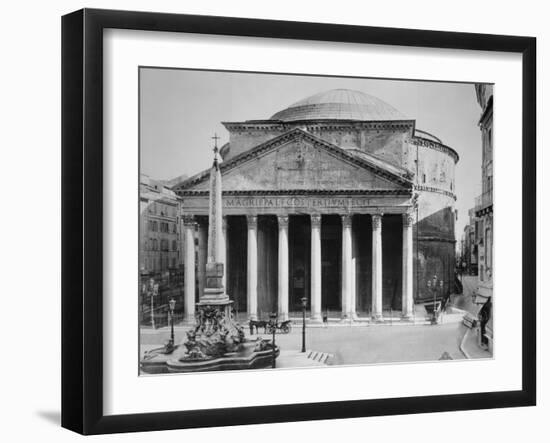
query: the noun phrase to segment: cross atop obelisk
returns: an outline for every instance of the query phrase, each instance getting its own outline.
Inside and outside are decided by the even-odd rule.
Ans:
[[[221,138],[217,136],[217,133],[215,133],[213,137],[211,137],[214,141],[214,147],[213,149],[214,155],[213,168],[214,166],[217,170],[218,168],[218,154],[219,150],[217,144],[218,139],[220,139]],[[221,176],[220,178],[220,183],[221,181]]]
[[[221,139],[220,138],[219,135],[218,137],[216,132],[212,138],[214,140],[215,140],[214,152],[217,152],[218,149],[217,144],[217,140]]]

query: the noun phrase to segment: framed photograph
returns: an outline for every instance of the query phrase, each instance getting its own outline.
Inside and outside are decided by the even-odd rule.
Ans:
[[[535,38],[217,17],[84,9],[62,17],[62,270],[62,426],[83,434],[94,434],[522,406],[536,404],[536,231],[535,78],[536,42]]]

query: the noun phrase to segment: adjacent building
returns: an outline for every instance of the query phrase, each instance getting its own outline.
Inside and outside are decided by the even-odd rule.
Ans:
[[[476,294],[476,302],[485,306],[484,312],[489,318],[486,329],[482,333],[481,342],[491,348],[493,339],[492,320],[493,286],[493,276],[494,272],[493,265],[493,173],[493,85],[485,84],[476,84],[475,88],[477,100],[482,110],[479,122],[482,140],[482,194],[476,198],[475,213],[478,225],[478,252],[479,284]]]
[[[179,247],[178,212],[179,202],[175,193],[166,187],[159,181],[151,179],[142,173],[140,183],[140,271],[155,276],[159,278],[169,273],[170,269],[176,269],[180,266]]]
[[[142,174],[140,180],[139,209],[140,213],[139,242],[140,295],[141,321],[159,327],[167,322],[167,303],[170,298],[176,298],[179,311],[183,309],[183,261],[181,255],[182,248],[179,225],[179,209],[180,203],[176,194],[164,185],[162,181],[154,180],[147,176]],[[157,291],[153,297],[149,284],[152,278],[157,285]],[[156,318],[150,318],[153,311]]]
[[[468,211],[469,215],[469,223],[464,228],[462,243],[462,249],[461,253],[462,257],[461,264],[463,273],[474,276],[478,274],[478,239],[479,229],[477,229],[477,223],[475,215],[475,209],[473,208]]]
[[[282,320],[301,308],[301,299],[306,297],[310,320],[317,321],[329,313],[350,321],[362,315],[381,322],[388,311],[399,312],[406,320],[413,315],[414,303],[434,299],[434,286],[429,284],[437,275],[436,297],[444,298],[453,289],[455,258],[455,166],[459,159],[458,154],[434,135],[416,128],[416,121],[379,99],[363,92],[339,89],[320,93],[297,102],[268,119],[223,123],[229,134],[229,142],[221,148],[224,218],[222,247],[226,271],[226,287],[237,311],[244,313],[251,319],[266,318],[267,313],[277,312]],[[204,170],[172,187],[180,198],[185,270],[185,304],[189,320],[205,277],[209,184],[209,170]],[[159,257],[150,253],[148,265],[162,268]],[[176,215],[171,211],[169,223],[173,230]],[[144,233],[143,242],[157,238]],[[160,223],[158,214],[150,219]]]

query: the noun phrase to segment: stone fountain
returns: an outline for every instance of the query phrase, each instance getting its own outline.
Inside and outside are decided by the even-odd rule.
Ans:
[[[195,326],[186,332],[186,338],[170,354],[159,350],[147,353],[141,361],[141,368],[145,373],[190,372],[271,367],[274,359],[278,356],[279,350],[271,341],[263,339],[246,341],[243,329],[233,318],[232,306],[233,302],[223,287],[224,266],[220,251],[220,244],[222,240],[222,184],[218,156],[217,143],[214,148],[214,160],[210,172],[208,252],[206,268],[206,285],[197,305]]]

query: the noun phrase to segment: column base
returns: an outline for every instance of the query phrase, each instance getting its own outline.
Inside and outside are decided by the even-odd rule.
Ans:
[[[350,322],[354,322],[358,320],[358,317],[356,313],[352,313],[350,314],[346,314],[341,317],[340,322],[343,323]]]
[[[319,314],[319,316],[313,316],[306,320],[310,324],[322,324],[323,322],[322,318]]]
[[[278,313],[278,321],[281,322],[289,320],[289,314],[287,313]]]
[[[414,320],[414,316],[411,314],[402,314],[401,317],[401,321],[410,322],[412,322]]]
[[[384,321],[383,315],[381,314],[375,314],[371,316],[371,321],[375,323],[383,323]]]

